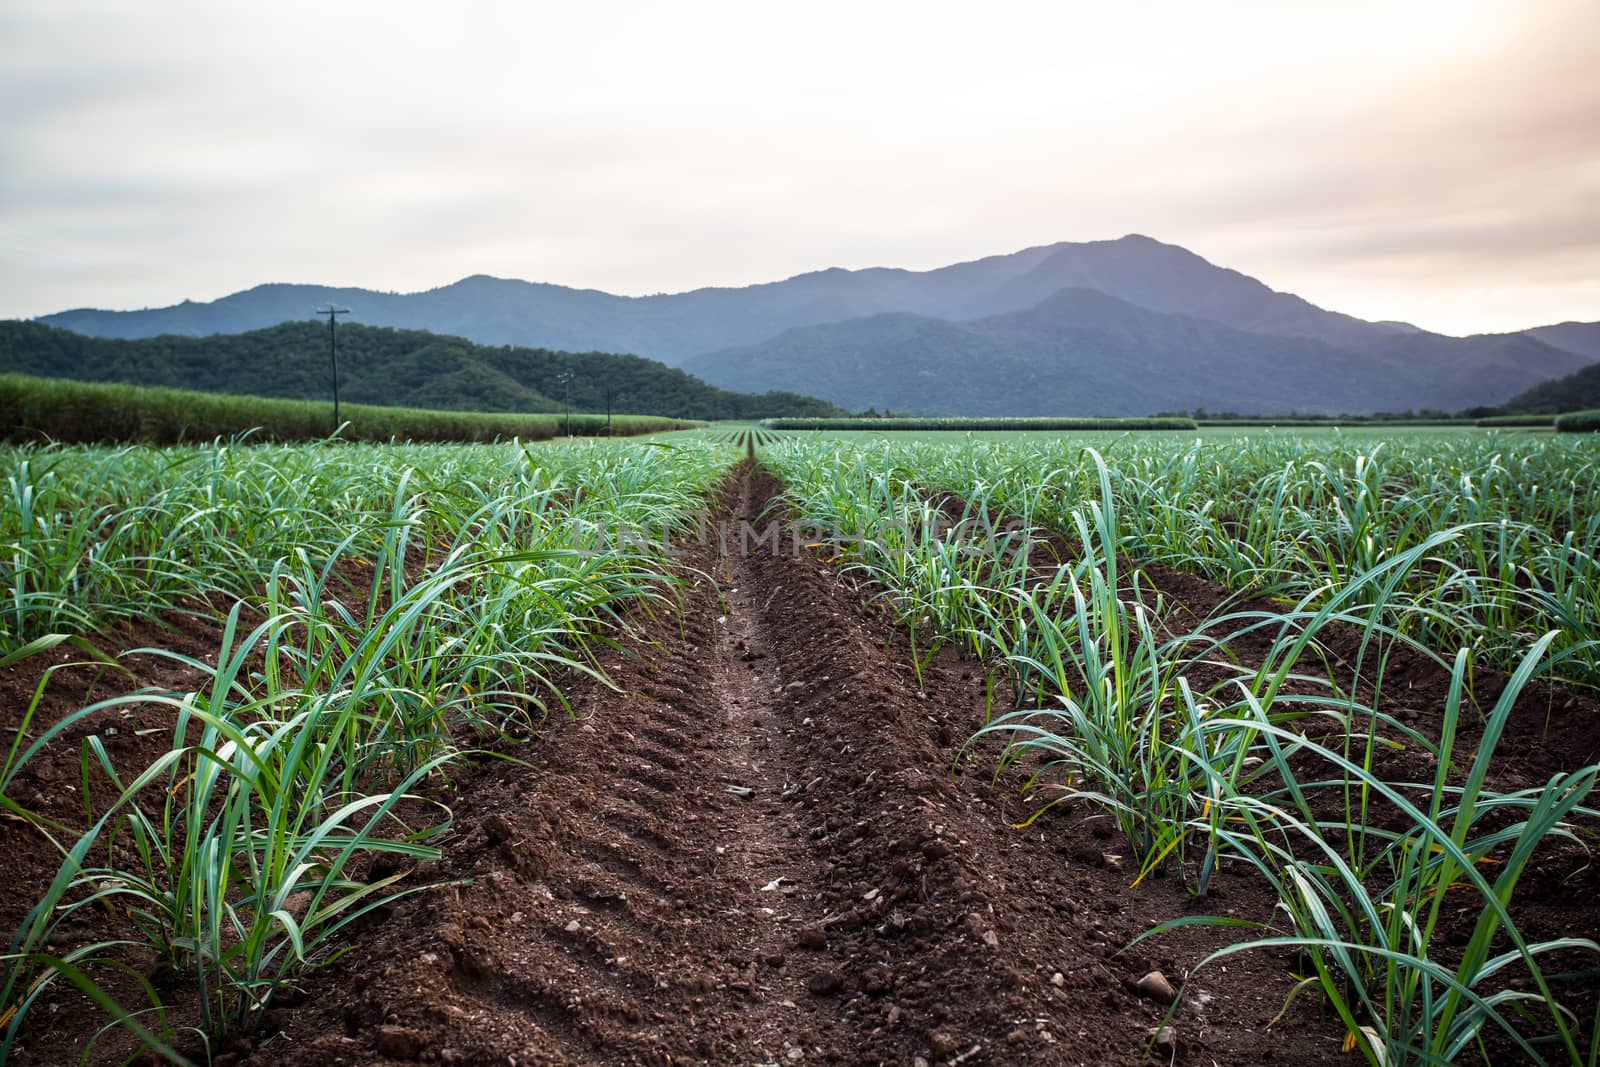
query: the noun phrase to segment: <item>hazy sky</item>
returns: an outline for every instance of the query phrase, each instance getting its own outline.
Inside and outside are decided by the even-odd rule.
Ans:
[[[1458,333],[1600,317],[1600,0],[1085,3],[586,3],[228,2],[4,0],[0,31],[0,316],[31,316],[78,306],[131,308],[213,298],[265,281],[303,281],[412,291],[480,272],[636,294],[771,280],[826,266],[925,268],[1048,242],[1148,233],[1337,310]]]

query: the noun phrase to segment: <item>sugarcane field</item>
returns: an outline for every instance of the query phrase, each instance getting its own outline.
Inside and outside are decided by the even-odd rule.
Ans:
[[[634,440],[444,445],[6,446],[1,674],[7,713],[0,826],[7,863],[4,1052],[9,1062],[410,1063],[1418,1063],[1593,1062],[1600,979],[1595,780],[1600,771],[1597,444],[1592,436],[1468,429],[1375,434],[1307,429],[857,432],[711,428]]]

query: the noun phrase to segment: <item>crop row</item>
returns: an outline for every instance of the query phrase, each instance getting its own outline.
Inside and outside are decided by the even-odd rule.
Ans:
[[[683,531],[732,456],[727,449],[688,443],[667,450],[618,445],[535,451],[514,446],[404,449],[310,448],[10,452],[4,534],[11,596],[4,663],[16,663],[68,637],[93,645],[107,622],[165,607],[201,612],[223,602],[224,635],[214,663],[183,659],[204,681],[189,692],[142,691],[98,702],[30,734],[37,696],[0,768],[0,807],[51,839],[62,856],[59,872],[13,937],[0,974],[0,1059],[4,1059],[32,1009],[55,982],[71,981],[145,1042],[173,1057],[172,1031],[186,1025],[212,1038],[247,1031],[298,970],[331,957],[347,925],[417,886],[405,879],[450,823],[448,770],[462,751],[525,729],[560,702],[563,672],[599,674],[589,650],[603,632],[626,627],[626,608],[670,599],[675,580],[661,543],[625,533]],[[169,709],[172,747],[148,767],[117,767],[98,733],[87,733],[78,756],[84,783],[105,775],[117,799],[71,827],[27,811],[10,793],[18,775],[59,740],[136,704]],[[126,917],[115,936],[82,944],[83,919],[101,912]],[[175,1005],[140,973],[164,973],[199,1009]],[[131,986],[147,1003],[115,1004],[105,989]]]
[[[218,595],[236,598],[258,593],[284,559],[300,560],[321,571],[337,558],[336,570],[369,571],[401,529],[415,566],[482,529],[491,536],[490,518],[508,528],[540,525],[552,507],[582,497],[584,504],[670,479],[666,471],[683,465],[689,487],[697,482],[700,451],[670,453],[627,446],[567,449],[544,446],[245,446],[221,443],[202,447],[143,448],[0,447],[0,590],[0,655],[49,633],[87,636],[118,620],[192,608],[196,598]]]
[[[1596,765],[1558,774],[1541,788],[1501,791],[1492,785],[1497,746],[1519,694],[1563,646],[1569,662],[1582,644],[1557,630],[1489,642],[1464,629],[1466,619],[1493,618],[1497,605],[1472,602],[1437,574],[1474,589],[1465,566],[1440,561],[1509,558],[1488,508],[1517,509],[1518,552],[1529,552],[1537,521],[1593,520],[1561,454],[1528,454],[1510,462],[1564,489],[1557,500],[1512,483],[1505,457],[1453,472],[1471,454],[1446,444],[1375,469],[1370,457],[1345,464],[1273,441],[1221,455],[1128,441],[1113,458],[972,443],[963,450],[813,442],[783,445],[772,460],[801,519],[831,533],[843,567],[868,579],[908,629],[917,660],[950,643],[986,666],[994,700],[979,734],[1006,740],[1004,764],[1023,764],[1041,812],[1060,803],[1098,811],[1117,821],[1144,876],[1172,869],[1203,899],[1222,868],[1255,872],[1276,890],[1280,911],[1211,959],[1259,947],[1294,948],[1305,962],[1301,987],[1316,987],[1346,1028],[1348,1045],[1374,1064],[1449,1063],[1495,1039],[1529,1062],[1596,1063],[1600,1021],[1575,1016],[1561,974],[1595,967],[1600,945],[1585,936],[1530,942],[1516,924],[1513,897],[1537,850],[1593,832]],[[1299,579],[1311,588],[1275,610],[1221,608],[1186,630],[1170,631],[1171,606],[1129,559],[1154,548],[1163,561],[1247,579],[1240,587],[1281,592]],[[1451,680],[1440,733],[1425,735],[1390,713],[1383,666],[1399,650],[1433,659]],[[1438,511],[1398,520],[1385,509],[1403,479],[1424,497],[1450,485],[1485,508],[1476,522],[1446,526]],[[1474,665],[1522,640],[1509,684],[1481,714],[1475,711]],[[1380,749],[1423,751],[1436,771],[1430,781],[1393,783],[1376,769]],[[1355,663],[1336,667],[1322,649],[1337,629],[1358,635]],[[1446,627],[1412,590],[1418,585],[1459,599]],[[1060,558],[1023,549],[1044,532],[1066,546]],[[1150,933],[1198,921],[1245,927],[1243,919],[1183,916]],[[1232,650],[1246,637],[1269,638],[1266,650],[1246,659]],[[1408,534],[1404,544],[1365,545],[1388,533],[1392,521]],[[1484,727],[1475,751],[1457,741],[1468,722]],[[1332,566],[1302,580],[1293,573],[1328,556]],[[1298,552],[1293,542],[1317,536],[1329,551]],[[1238,531],[1271,534],[1263,546],[1246,546]],[[1227,566],[1247,551],[1257,566],[1239,573]],[[1593,602],[1593,572],[1571,575]],[[1537,574],[1543,554],[1516,564]],[[964,511],[939,497],[958,490]],[[1551,542],[1576,549],[1571,532]]]
[[[1197,573],[1242,595],[1273,597],[1311,608],[1342,594],[1383,601],[1384,621],[1429,647],[1470,647],[1495,666],[1510,670],[1539,635],[1557,630],[1549,670],[1568,685],[1600,686],[1600,563],[1594,554],[1600,542],[1600,450],[1592,439],[1487,435],[1403,438],[1395,441],[1266,433],[1225,439],[1179,441],[1131,437],[1110,444],[1106,473],[1118,521],[1118,550],[1144,562]],[[976,441],[956,449],[910,443],[883,451],[885,468],[932,491],[964,493],[976,485],[1005,513],[1070,533],[1074,509],[1100,493],[1102,474],[1082,447],[1069,441],[1026,444]],[[1415,550],[1421,557],[1382,585],[1361,585],[1357,578]]]

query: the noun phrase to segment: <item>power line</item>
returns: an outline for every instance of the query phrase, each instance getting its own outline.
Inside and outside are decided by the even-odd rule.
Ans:
[[[332,369],[332,381],[334,416],[333,431],[336,436],[341,425],[338,383],[338,371],[336,329],[337,315],[350,313],[349,309],[338,307],[331,304],[326,307],[317,309],[315,313],[319,316],[324,315],[328,317],[330,329],[330,353]]]

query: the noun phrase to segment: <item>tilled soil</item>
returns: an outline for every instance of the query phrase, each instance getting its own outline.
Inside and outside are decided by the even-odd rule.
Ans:
[[[85,708],[104,704],[69,726],[23,764],[5,792],[27,811],[56,825],[48,830],[8,812],[0,812],[0,854],[4,859],[0,898],[0,926],[9,941],[61,868],[64,853],[93,820],[114,804],[121,791],[98,767],[87,740],[96,737],[110,763],[125,773],[144,769],[173,747],[175,714],[169,705],[120,698],[140,691],[185,692],[201,690],[208,682],[205,671],[176,657],[137,650],[159,649],[214,665],[224,629],[207,616],[207,605],[197,603],[191,613],[167,612],[157,617],[128,621],[94,640],[99,656],[67,643],[0,669],[0,744],[8,750],[18,742],[17,757],[49,727]],[[91,1062],[120,1062],[136,1047],[114,1035],[104,1040],[97,1033],[108,1019],[64,982],[57,982],[31,1007],[22,1039],[11,1060],[19,1064],[77,1063],[87,1050]],[[103,908],[81,908],[59,926],[44,950],[59,954],[81,945],[126,937],[129,931]],[[142,1007],[136,980],[107,968],[94,974],[121,1003]],[[135,968],[146,961],[134,954]]]
[[[85,807],[100,814],[116,800],[119,791],[103,773],[81,774],[85,740],[95,735],[115,767],[143,769],[172,747],[174,715],[169,707],[149,702],[114,703],[115,698],[144,689],[174,692],[195,691],[207,683],[205,672],[172,656],[135,652],[141,648],[159,648],[203,662],[214,663],[223,628],[198,613],[194,615],[166,614],[162,617],[126,623],[96,642],[102,653],[98,658],[69,643],[0,669],[0,745],[11,748],[30,705],[35,708],[17,755],[47,728],[79,710],[103,702],[107,705],[66,728],[49,746],[23,764],[6,792],[26,810],[80,831],[86,826]],[[41,831],[8,812],[0,816],[0,854],[4,854],[7,892],[0,894],[0,928],[10,932],[21,923],[42,889],[58,871],[63,856]],[[91,792],[87,799],[81,794],[85,783]],[[73,837],[57,833],[70,846]]]
[[[1177,985],[1225,935],[1197,927],[1124,949],[1142,931],[1196,907],[1172,877],[1138,886],[1112,826],[1063,807],[1018,830],[1031,811],[1011,777],[994,782],[995,750],[962,751],[984,713],[984,679],[972,665],[943,654],[916,679],[895,629],[815,554],[787,543],[740,554],[738,523],[755,523],[778,487],[763,471],[741,468],[717,508],[726,543],[686,546],[691,582],[675,608],[637,619],[639,635],[602,659],[617,691],[582,677],[567,691],[575,715],[552,720],[536,743],[471,763],[459,784],[454,835],[413,880],[437,886],[399,902],[355,935],[350,953],[307,976],[304,992],[280,998],[257,1039],[222,1049],[217,1063],[754,1064],[938,1064],[1341,1063],[1342,1028],[1306,995],[1270,1030],[1292,983],[1287,955],[1233,956],[1195,975],[1171,1020],[1173,1041],[1153,1047],[1168,1007],[1136,983],[1155,970]],[[1205,911],[1266,921],[1275,901],[1253,877],[1224,869],[1203,905]],[[49,1063],[71,1048],[72,1006],[67,1004],[28,1060]]]
[[[993,753],[957,755],[983,712],[983,684],[959,660],[940,660],[918,682],[885,651],[894,634],[812,553],[739,555],[736,543],[695,547],[687,563],[703,572],[677,609],[645,624],[646,639],[604,665],[622,692],[583,682],[569,692],[576,718],[555,723],[519,766],[492,762],[461,785],[459,834],[430,880],[472,879],[403,901],[342,960],[314,975],[301,1003],[275,1011],[253,1054],[257,1063],[422,1062],[514,1064],[1145,1063],[1167,1007],[1134,987],[1152,969],[1174,982],[1217,940],[1203,934],[1118,956],[1134,935],[1183,909],[1188,898],[1168,881],[1131,893],[1116,841],[1104,826],[1058,818],[1025,832],[1008,827],[1025,809],[988,779]],[[1339,1035],[1315,1017],[1295,1019],[1260,1042],[1290,985],[1280,961],[1261,959],[1213,969],[1191,986],[1160,1062],[1337,1061]],[[744,470],[721,507],[730,529],[759,515],[777,487],[763,472]],[[1266,919],[1270,897],[1224,888],[1211,906]]]

